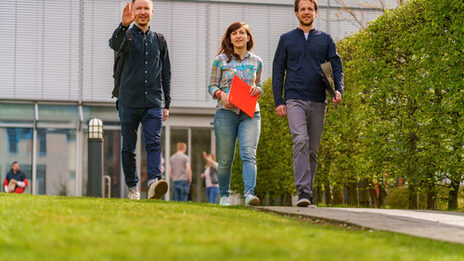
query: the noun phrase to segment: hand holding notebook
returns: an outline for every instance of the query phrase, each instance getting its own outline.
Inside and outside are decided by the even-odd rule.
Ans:
[[[245,82],[235,75],[233,79],[231,88],[229,94],[229,101],[252,118],[254,117],[254,114],[258,97],[258,95],[252,96],[250,93],[251,87]]]

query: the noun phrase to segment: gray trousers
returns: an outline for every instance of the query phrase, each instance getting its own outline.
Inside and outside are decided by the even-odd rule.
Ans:
[[[286,101],[288,123],[293,141],[293,156],[294,178],[296,189],[298,193],[303,192],[307,194],[313,195],[314,181],[317,164],[317,152],[319,147],[324,126],[325,116],[325,110],[326,104],[318,102],[305,101],[294,99],[290,99]]]

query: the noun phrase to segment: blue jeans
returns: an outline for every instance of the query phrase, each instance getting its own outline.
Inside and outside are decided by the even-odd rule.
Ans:
[[[256,163],[256,154],[260,132],[260,112],[255,112],[253,119],[241,111],[239,115],[229,110],[221,109],[216,111],[214,119],[214,129],[219,152],[218,168],[217,172],[218,176],[219,192],[221,196],[229,196],[231,170],[235,152],[235,146],[238,138],[241,162],[242,160],[242,176],[244,184],[244,195],[249,194],[254,194],[254,189],[256,185],[257,168]]]
[[[163,113],[163,108],[129,108],[119,105],[118,109],[121,127],[121,132],[123,143],[121,154],[126,185],[130,188],[135,187],[139,180],[136,168],[135,150],[137,141],[137,133],[139,125],[141,122],[146,145],[147,161],[147,172],[148,180],[160,179],[162,178],[161,169],[161,137]]]
[[[208,203],[212,203],[217,204],[217,201],[219,193],[219,188],[217,187],[208,187],[207,189],[206,187],[206,191],[207,199]]]
[[[189,184],[188,180],[178,180],[180,181],[175,181],[173,182],[174,192],[174,201],[182,201],[186,202],[188,200],[189,188]]]

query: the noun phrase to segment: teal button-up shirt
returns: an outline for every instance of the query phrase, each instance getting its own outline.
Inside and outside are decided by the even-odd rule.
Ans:
[[[146,33],[135,25],[129,28],[120,24],[113,34],[109,42],[109,46],[114,50],[119,50],[125,37],[127,30],[132,30],[133,39],[129,51],[122,73],[118,100],[120,105],[129,108],[159,108],[163,107],[162,100],[164,97],[164,108],[169,109],[171,99],[170,94],[171,72],[169,55],[167,45],[166,47],[163,61],[161,61],[159,43],[157,35],[149,28]]]

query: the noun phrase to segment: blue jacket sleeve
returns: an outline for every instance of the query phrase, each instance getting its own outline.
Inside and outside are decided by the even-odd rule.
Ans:
[[[283,37],[281,36],[278,43],[273,62],[272,77],[272,81],[273,93],[275,105],[277,107],[285,104],[283,97],[284,80],[286,68],[286,59],[287,61],[286,53],[286,49]]]
[[[120,24],[113,33],[112,37],[109,40],[109,47],[115,51],[119,51],[120,48],[123,41],[125,37],[125,35],[129,27],[122,25],[122,23],[120,23]]]
[[[336,47],[334,42],[332,38],[330,37],[327,60],[330,61],[332,69],[333,75],[334,80],[335,90],[341,92],[339,93],[343,94],[344,84],[342,65],[341,59],[340,58],[336,50]]]
[[[171,67],[168,48],[167,43],[166,44],[164,56],[164,61],[163,59],[162,63],[161,82],[163,90],[165,103],[164,108],[169,109],[171,101],[170,91],[171,83]]]

